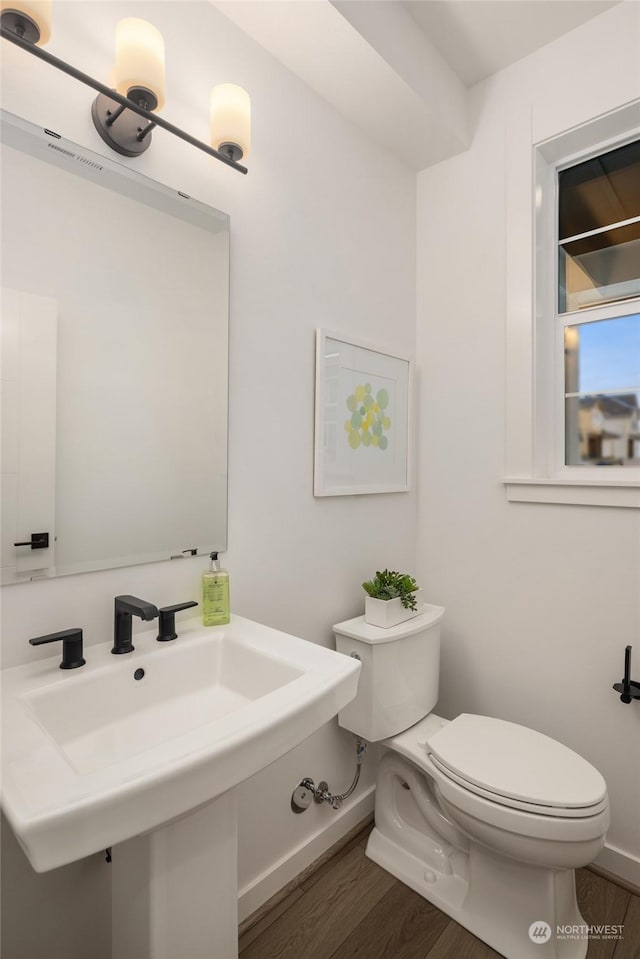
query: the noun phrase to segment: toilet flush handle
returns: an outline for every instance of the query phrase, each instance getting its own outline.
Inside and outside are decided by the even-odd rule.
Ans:
[[[613,685],[614,690],[620,693],[620,699],[623,703],[628,704],[634,699],[640,699],[640,683],[630,680],[631,645],[627,645],[625,649],[625,654],[624,677],[622,683],[617,683]]]

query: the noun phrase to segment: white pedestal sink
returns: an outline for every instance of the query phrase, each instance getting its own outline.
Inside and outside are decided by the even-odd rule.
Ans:
[[[112,959],[236,959],[238,946],[237,923],[237,816],[234,790],[229,792],[176,822],[113,848],[112,917]]]
[[[156,644],[154,632],[138,635],[134,653],[113,657],[110,644],[86,647],[87,666],[68,671],[58,670],[58,656],[2,672],[3,708],[3,809],[34,870],[46,871],[109,847],[114,847],[115,959],[233,959],[237,953],[236,823],[233,787],[289,751],[331,718],[356,695],[359,661],[239,617],[233,617],[229,627],[184,626],[177,641]]]

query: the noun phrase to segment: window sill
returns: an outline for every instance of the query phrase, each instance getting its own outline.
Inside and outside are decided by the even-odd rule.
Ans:
[[[509,477],[503,480],[507,497],[510,502],[518,502],[629,508],[640,508],[640,483],[631,479],[572,479],[524,477],[513,478]]]

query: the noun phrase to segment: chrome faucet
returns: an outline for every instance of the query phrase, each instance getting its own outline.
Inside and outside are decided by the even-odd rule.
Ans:
[[[132,616],[137,616],[146,621],[150,621],[158,616],[158,610],[156,606],[131,595],[121,595],[115,597],[114,606],[114,645],[111,651],[114,654],[123,654],[132,652],[135,648],[132,643]]]

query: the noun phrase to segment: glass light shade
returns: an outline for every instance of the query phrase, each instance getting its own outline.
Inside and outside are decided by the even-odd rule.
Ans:
[[[24,15],[27,18],[35,23],[41,35],[36,44],[41,46],[45,44],[49,41],[51,34],[51,0],[1,0],[0,5],[0,12],[9,11]]]
[[[246,160],[250,150],[251,116],[250,98],[248,93],[242,88],[234,84],[226,83],[215,86],[211,93],[211,144],[217,151],[226,144],[232,144],[239,147],[242,152],[242,161]]]
[[[118,22],[116,29],[116,45],[115,86],[118,92],[127,97],[131,89],[143,89],[151,91],[157,100],[157,109],[161,109],[165,101],[164,41],[161,33],[149,22],[136,18],[127,18]]]

